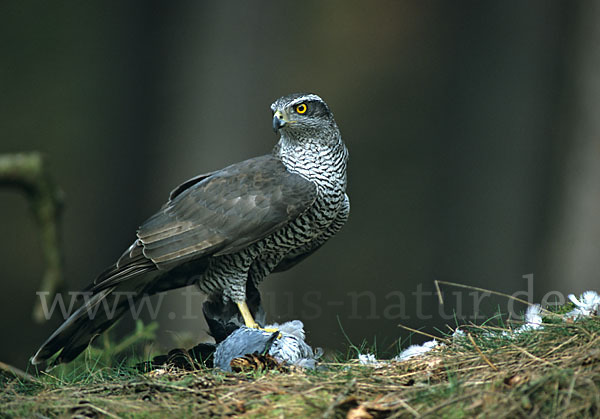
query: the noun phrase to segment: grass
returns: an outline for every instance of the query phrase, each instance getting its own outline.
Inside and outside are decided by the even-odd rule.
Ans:
[[[440,417],[457,418],[477,416],[486,417],[598,417],[600,413],[600,318],[594,317],[572,322],[559,321],[551,316],[545,319],[545,329],[525,333],[513,338],[492,335],[498,326],[464,326],[467,335],[449,345],[439,347],[423,356],[403,362],[386,362],[376,366],[364,366],[350,359],[322,363],[326,369],[315,371],[224,373],[206,369],[187,371],[166,368],[143,374],[124,364],[109,365],[105,353],[89,352],[68,366],[42,373],[17,377],[7,372],[0,376],[0,416],[17,417],[52,417],[56,416],[103,417],[224,416],[267,417]],[[147,336],[143,327],[137,333]]]

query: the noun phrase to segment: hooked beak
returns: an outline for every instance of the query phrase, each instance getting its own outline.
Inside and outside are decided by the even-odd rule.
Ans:
[[[281,128],[286,125],[287,121],[282,111],[279,110],[274,113],[273,120],[272,124],[274,132],[276,132]]]

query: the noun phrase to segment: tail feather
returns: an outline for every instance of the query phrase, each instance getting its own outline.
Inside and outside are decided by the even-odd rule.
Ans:
[[[86,290],[90,298],[84,298],[79,308],[44,342],[36,353],[30,360],[32,364],[39,364],[48,360],[56,353],[60,352],[54,361],[53,365],[73,360],[84,350],[95,336],[105,331],[114,323],[130,308],[132,303],[137,307],[140,300],[144,297],[195,284],[208,265],[207,259],[196,260],[166,272],[157,270],[148,259],[143,258],[140,248],[136,241],[117,263],[105,271]]]
[[[94,337],[104,332],[113,324],[127,311],[136,309],[141,299],[165,290],[163,284],[156,286],[161,277],[149,278],[145,275],[141,275],[137,278],[131,279],[121,284],[96,291],[88,298],[84,298],[80,307],[71,315],[62,324],[41,346],[34,356],[30,360],[32,364],[39,364],[51,358],[55,353],[60,352],[51,365],[69,362],[76,358],[89,344]],[[180,283],[174,282],[171,288],[176,288]]]
[[[60,351],[58,357],[54,360],[54,364],[71,361],[79,355],[88,345],[91,339],[104,331],[123,314],[126,304],[120,303],[111,315],[106,310],[102,310],[103,300],[113,304],[115,286],[99,291],[86,301],[44,342],[36,353],[31,359],[31,363],[35,365],[46,361],[56,353]]]

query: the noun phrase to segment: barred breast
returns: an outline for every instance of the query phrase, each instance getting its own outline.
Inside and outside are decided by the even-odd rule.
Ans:
[[[251,280],[257,285],[283,261],[287,259],[295,260],[311,253],[319,247],[342,227],[349,215],[349,200],[346,194],[346,169],[348,152],[340,137],[334,146],[325,147],[316,142],[311,142],[309,147],[296,144],[289,146],[283,137],[274,151],[290,172],[298,174],[317,185],[317,197],[314,203],[308,210],[286,226],[237,253],[217,257],[212,259],[209,267],[198,284],[201,290],[209,295],[222,293],[223,300],[241,301],[245,298],[246,280]]]

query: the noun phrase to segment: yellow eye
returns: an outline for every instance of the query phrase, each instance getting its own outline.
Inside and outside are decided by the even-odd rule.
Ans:
[[[295,109],[298,114],[302,114],[306,113],[307,109],[307,105],[303,103],[302,103],[298,105],[297,105]]]

